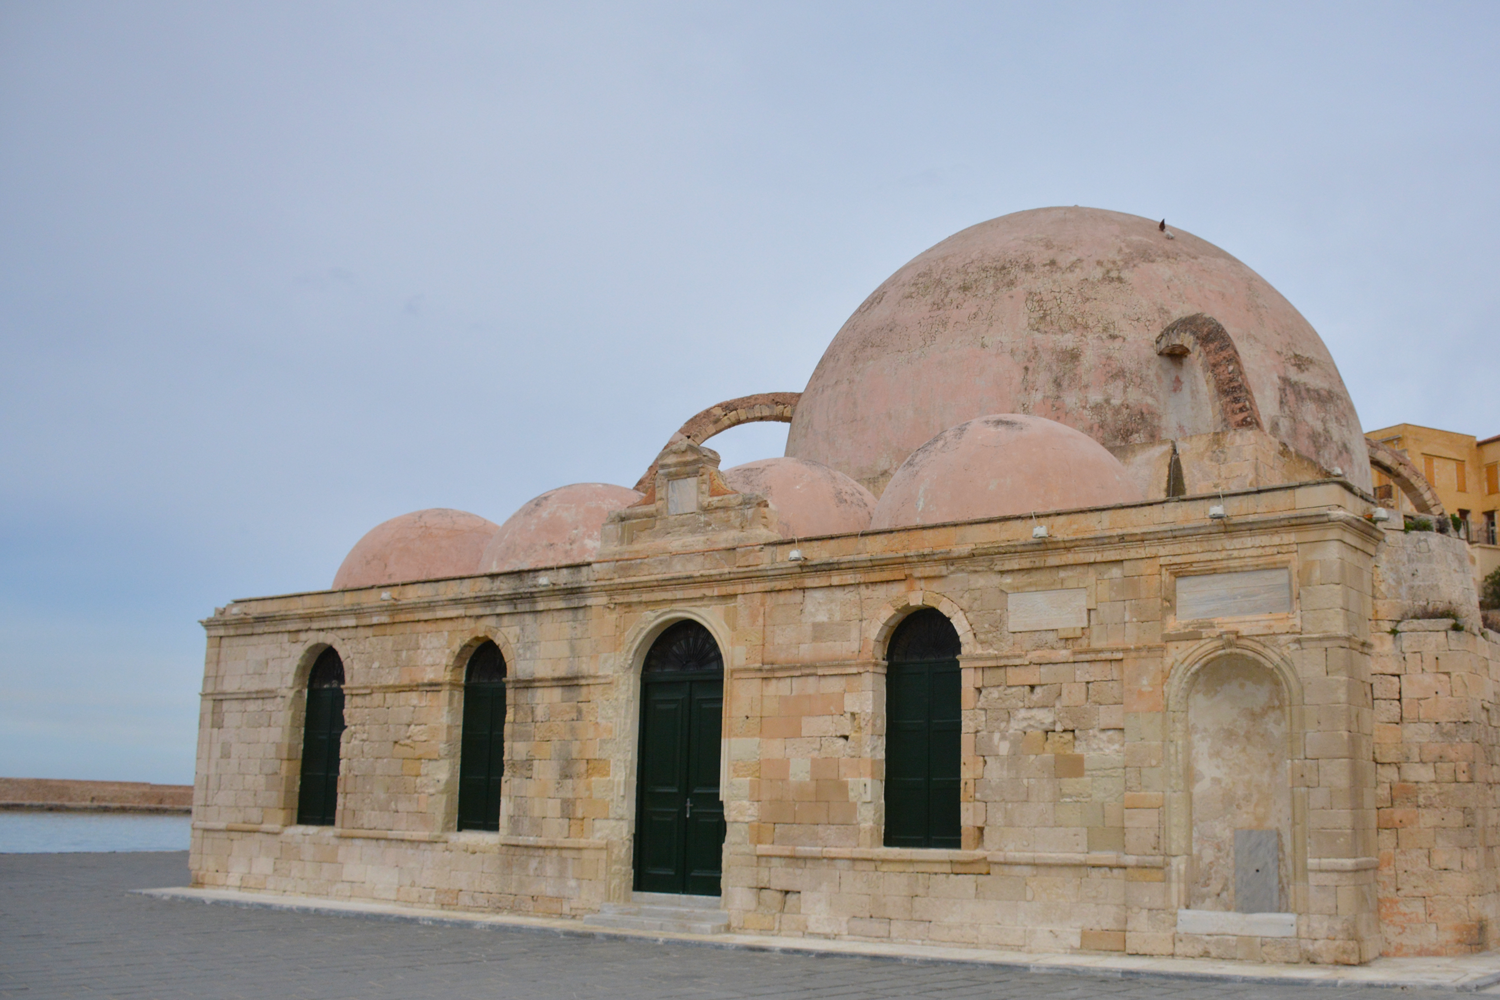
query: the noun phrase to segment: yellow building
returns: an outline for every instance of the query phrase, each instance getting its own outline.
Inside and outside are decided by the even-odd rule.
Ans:
[[[1500,526],[1496,526],[1500,508],[1500,434],[1479,441],[1472,435],[1404,423],[1368,432],[1367,440],[1403,455],[1420,472],[1439,500],[1445,514],[1458,519],[1458,533],[1474,547],[1477,578],[1481,579],[1500,567]],[[1377,466],[1373,471],[1376,498],[1398,510],[1413,512],[1413,503],[1391,477]]]

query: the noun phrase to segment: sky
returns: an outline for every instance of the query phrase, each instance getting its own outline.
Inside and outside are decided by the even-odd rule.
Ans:
[[[191,782],[207,615],[234,598],[321,589],[366,529],[409,510],[453,506],[501,522],[530,497],[570,481],[633,483],[678,425],[706,405],[750,392],[799,391],[842,321],[893,270],[954,231],[1015,210],[1074,203],[1157,217],[1227,249],[1276,285],[1325,338],[1367,429],[1405,421],[1489,436],[1500,432],[1500,285],[1494,277],[1500,218],[1500,6],[1490,4],[568,3],[93,2],[0,0],[0,775]],[[750,425],[713,439],[727,466],[782,452],[784,425]]]

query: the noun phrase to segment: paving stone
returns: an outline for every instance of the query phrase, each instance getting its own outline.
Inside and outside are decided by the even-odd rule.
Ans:
[[[1152,977],[1123,979],[943,963],[778,953],[484,927],[425,926],[406,922],[194,903],[139,896],[132,889],[185,884],[186,853],[0,854],[0,998],[131,998],[370,1000],[573,998],[609,1000],[653,1000],[768,997],[813,1000],[908,998],[1027,1000],[1106,997],[1127,1000],[1250,998],[1392,998],[1392,990],[1224,982]],[[1396,990],[1403,998],[1454,997],[1451,991]]]

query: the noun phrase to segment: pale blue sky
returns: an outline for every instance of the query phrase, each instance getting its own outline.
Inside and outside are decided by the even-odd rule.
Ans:
[[[1493,4],[893,4],[41,3],[0,0],[0,774],[191,781],[203,639],[197,620],[233,598],[324,587],[357,537],[382,519],[430,505],[468,509],[499,522],[535,493],[573,481],[633,482],[677,424],[706,404],[747,392],[801,389],[827,342],[860,300],[907,259],[958,229],[1010,211],[1052,204],[1089,204],[1168,220],[1236,254],[1285,293],[1328,341],[1367,428],[1404,420],[1486,434],[1500,433],[1496,233],[1500,231],[1500,8]],[[780,451],[783,428],[754,428],[716,439],[727,465]]]

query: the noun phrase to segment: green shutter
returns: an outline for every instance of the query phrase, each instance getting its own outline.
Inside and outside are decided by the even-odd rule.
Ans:
[[[336,817],[341,735],[344,729],[343,668],[337,653],[330,648],[323,651],[310,674],[307,693],[297,823],[307,825],[333,825]]]
[[[458,830],[498,831],[504,766],[504,730],[506,715],[505,665],[497,645],[487,641],[472,653],[466,672],[461,737],[458,818]]]
[[[885,845],[895,847],[957,848],[961,846],[960,796],[961,748],[961,673],[957,656],[959,645],[957,634],[948,620],[935,610],[925,609],[910,616],[892,637],[886,680]]]

